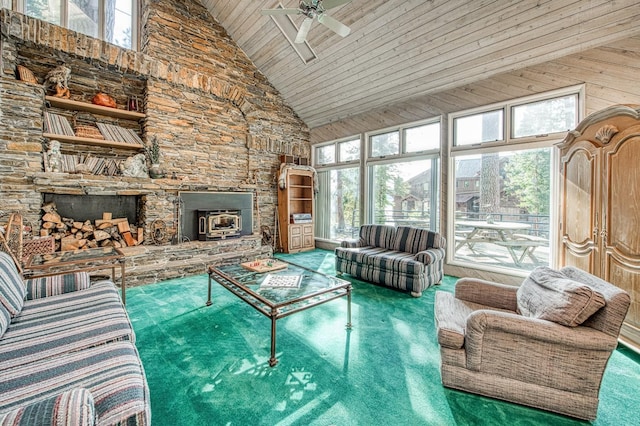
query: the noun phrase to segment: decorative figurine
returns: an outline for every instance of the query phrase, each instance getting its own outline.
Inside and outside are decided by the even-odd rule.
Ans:
[[[47,152],[47,159],[48,171],[56,173],[60,171],[61,163],[60,141],[55,140],[51,140],[49,143],[49,149]]]
[[[70,76],[71,69],[63,65],[60,65],[48,72],[45,78],[45,86],[51,89],[55,89],[56,93],[54,96],[57,97],[70,98],[70,92],[68,86],[68,80]]]
[[[140,153],[132,157],[128,157],[124,162],[120,164],[120,169],[123,176],[129,177],[148,178],[148,172],[146,164],[145,154]]]

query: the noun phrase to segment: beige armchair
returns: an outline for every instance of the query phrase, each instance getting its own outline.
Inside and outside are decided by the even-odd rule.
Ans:
[[[630,303],[629,295],[621,289],[576,268],[566,267],[558,271],[537,267],[519,288],[470,278],[459,279],[454,294],[441,291],[436,292],[435,310],[438,338],[441,349],[441,377],[444,386],[542,409],[582,419],[590,420],[596,418],[602,377],[611,353],[617,346],[617,338]]]

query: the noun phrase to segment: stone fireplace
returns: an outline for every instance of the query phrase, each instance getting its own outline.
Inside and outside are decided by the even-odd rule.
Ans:
[[[66,212],[67,201],[55,201],[61,214],[79,220],[99,219],[104,210],[111,210],[113,218],[126,217],[137,237],[141,228],[145,236],[141,244],[125,247],[128,283],[133,285],[204,272],[211,263],[244,261],[270,255],[273,247],[261,243],[261,229],[266,228],[276,235],[277,183],[274,178],[281,161],[279,156],[297,151],[310,158],[309,129],[203,7],[197,3],[150,3],[145,12],[144,50],[136,53],[3,8],[0,14],[4,27],[0,87],[3,94],[0,110],[5,125],[0,131],[2,211],[20,212],[38,236],[42,217],[41,208],[50,195],[76,195],[82,202],[71,201],[77,210]],[[26,66],[41,80],[54,66],[56,57],[72,70],[69,85],[71,100],[87,104],[100,91],[115,98],[119,110],[130,95],[139,97],[145,117],[139,121],[141,139],[147,143],[157,138],[161,151],[160,164],[167,177],[159,179],[85,173],[50,172],[43,166],[48,140],[44,136],[44,96],[49,94],[43,86],[16,80],[16,65]],[[198,241],[197,210],[240,211],[241,229],[239,237]],[[123,160],[138,152],[129,148],[115,148],[69,140],[61,143],[63,155]],[[134,206],[121,211],[111,206],[89,214],[84,212],[85,200],[96,196],[131,201]],[[203,54],[199,47],[189,50],[193,43],[188,33],[172,30],[186,26],[197,30],[211,54]],[[80,124],[97,123],[104,119],[87,112],[75,114],[84,120]],[[208,194],[215,191],[224,203],[212,203]],[[197,53],[202,60],[194,67],[192,58]],[[182,49],[176,55],[175,42],[181,43]]]

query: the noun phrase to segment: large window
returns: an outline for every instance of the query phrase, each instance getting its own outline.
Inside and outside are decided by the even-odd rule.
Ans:
[[[428,229],[436,230],[438,222],[438,161],[437,157],[413,161],[396,161],[389,163],[372,163],[369,167],[369,200],[370,222],[379,224],[415,226]]]
[[[316,237],[338,241],[357,237],[361,223],[372,223],[416,226],[438,231],[439,215],[439,157],[441,140],[440,119],[382,130],[365,136],[364,141],[357,137],[325,143],[314,146],[314,166],[318,172],[319,192],[316,198]]]
[[[318,174],[318,193],[316,197],[315,235],[320,238],[338,241],[357,237],[360,224],[360,164],[361,143],[360,138],[351,138],[346,140],[336,141],[316,147],[314,151],[314,161]]]
[[[486,268],[530,270],[540,265],[549,265],[553,255],[550,239],[552,220],[553,144],[564,138],[566,132],[577,125],[579,117],[579,87],[540,96],[491,106],[481,110],[465,111],[450,115],[451,153],[451,196],[450,223],[454,223],[449,232],[449,258],[453,263]]]
[[[366,217],[368,223],[415,226],[438,231],[439,215],[439,172],[440,120],[429,122],[409,125],[368,136],[370,150],[366,160],[367,172],[367,202]]]
[[[87,35],[105,40],[124,48],[137,49],[137,15],[136,11],[137,5],[137,0],[23,0],[18,8],[28,15]]]

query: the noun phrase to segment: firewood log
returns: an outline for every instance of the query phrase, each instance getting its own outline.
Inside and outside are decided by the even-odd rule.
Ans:
[[[131,233],[132,232],[127,231],[122,234],[123,239],[127,246],[135,246],[137,242],[133,237]]]
[[[98,230],[94,231],[94,236],[95,240],[99,242],[109,239],[111,236],[109,232],[106,232],[102,230]]]
[[[126,232],[131,232],[130,227],[127,219],[125,221],[117,223],[117,226],[119,233],[123,234]]]
[[[60,215],[55,212],[50,212],[43,215],[42,220],[45,222],[47,222],[62,223],[62,219],[61,219]]]

